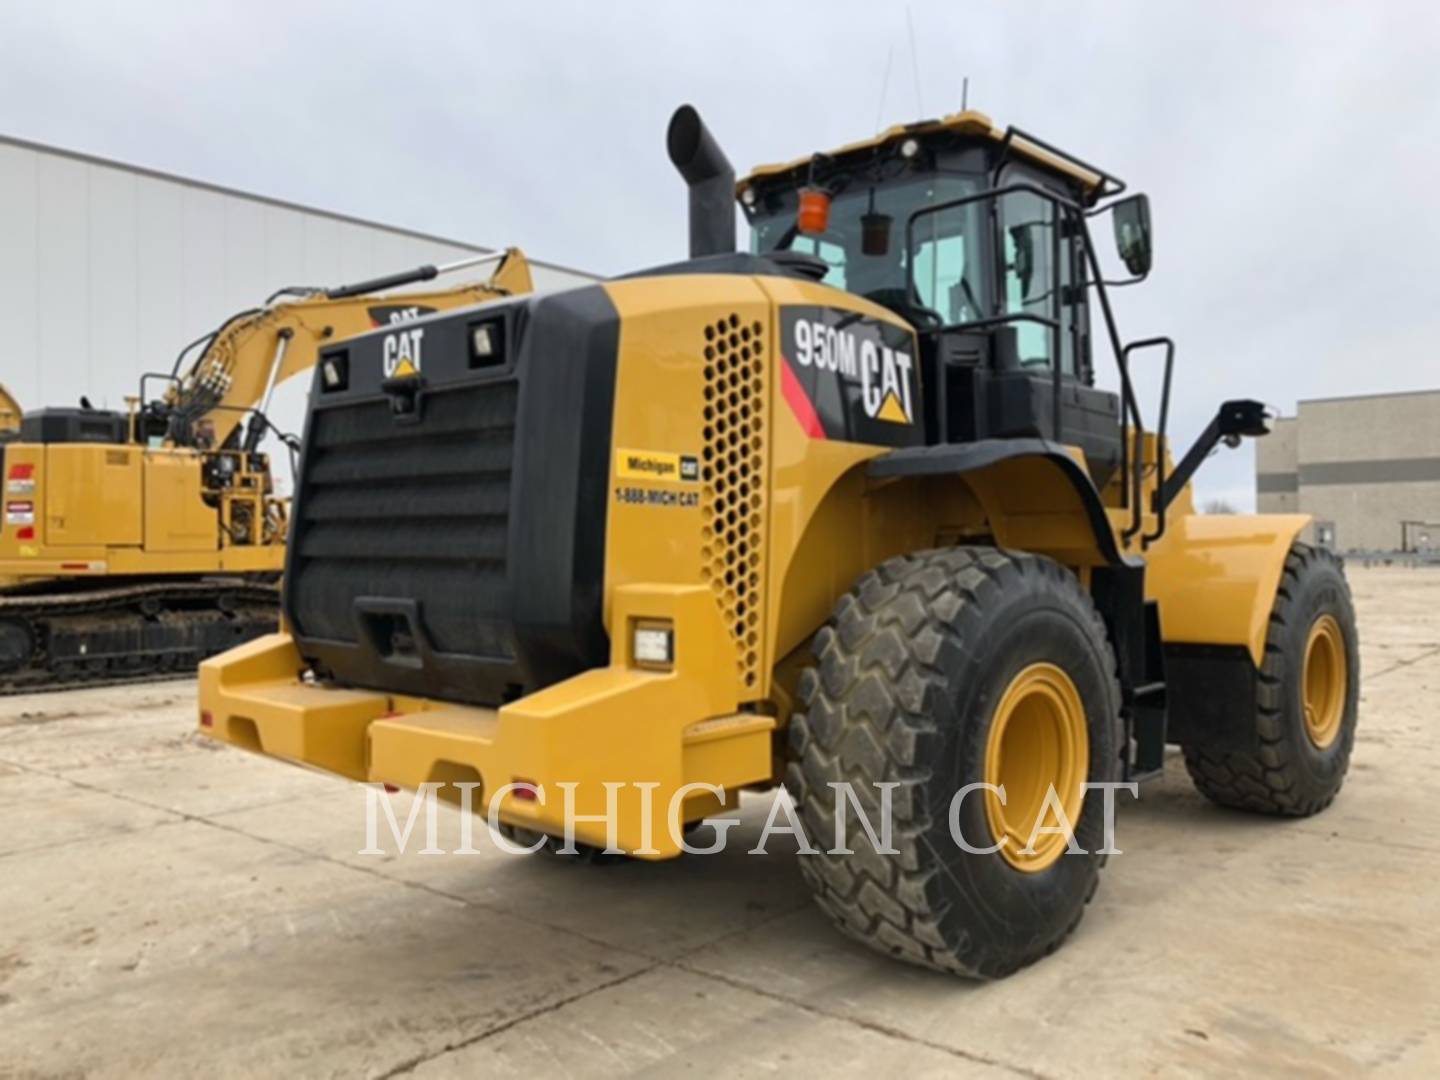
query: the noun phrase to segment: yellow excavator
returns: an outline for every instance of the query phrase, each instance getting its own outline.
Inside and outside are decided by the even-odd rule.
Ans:
[[[0,694],[137,680],[189,669],[207,656],[274,629],[278,618],[277,580],[284,563],[288,499],[277,496],[263,442],[273,432],[293,457],[299,440],[276,430],[267,414],[277,385],[314,366],[321,348],[378,327],[400,327],[440,311],[532,291],[530,268],[522,252],[514,249],[438,266],[428,265],[337,288],[292,287],[279,290],[259,307],[238,313],[181,351],[170,372],[145,374],[125,413],[82,406],[23,411],[0,389],[0,450],[3,454],[3,518],[0,522]],[[486,263],[494,265],[489,279],[444,290],[385,293]],[[424,328],[396,331],[392,366],[414,371],[423,365]]]

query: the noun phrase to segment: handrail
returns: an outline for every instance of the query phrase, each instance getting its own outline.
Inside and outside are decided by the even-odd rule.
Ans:
[[[1132,387],[1129,375],[1129,360],[1131,352],[1161,346],[1166,350],[1160,409],[1155,438],[1156,454],[1156,491],[1162,490],[1165,477],[1165,443],[1175,347],[1172,339],[1163,336],[1138,340],[1127,344],[1121,352],[1119,360],[1122,372],[1122,382],[1127,387]],[[1131,520],[1121,537],[1126,543],[1142,529],[1143,515],[1143,445],[1144,425],[1132,388],[1130,394],[1134,424],[1132,429],[1135,446],[1135,467],[1131,473],[1122,472],[1122,480],[1128,481],[1127,502],[1131,511]],[[1142,548],[1163,535],[1165,525],[1164,508],[1157,505],[1157,523],[1155,532],[1141,536]],[[1122,454],[1130,440],[1124,437],[1122,424]]]

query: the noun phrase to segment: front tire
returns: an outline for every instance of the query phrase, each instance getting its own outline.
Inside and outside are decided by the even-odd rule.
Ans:
[[[791,720],[786,786],[799,808],[808,839],[822,853],[800,856],[800,869],[818,904],[844,933],[879,951],[924,966],[976,977],[1001,977],[1053,951],[1077,925],[1096,886],[1103,857],[1103,793],[1079,790],[1081,781],[1113,781],[1121,767],[1120,692],[1104,623],[1074,575],[1047,558],[968,546],[892,558],[860,579],[815,638],[816,667],[806,670],[799,687],[803,710]],[[876,783],[894,782],[892,843],[898,854],[878,853],[849,806],[846,845],[855,855],[834,854],[837,793],[829,784],[851,781],[869,819],[878,823]],[[1053,781],[1082,853],[1068,854],[1065,837],[1041,835],[1028,855],[1021,850],[1041,807],[1036,791]],[[952,798],[968,784],[1004,783],[1007,803],[982,790],[962,799],[954,823],[971,848],[1001,847],[983,854],[964,851],[951,834]]]
[[[1219,805],[1270,815],[1293,817],[1311,816],[1330,805],[1343,785],[1353,747],[1358,714],[1359,669],[1358,637],[1350,594],[1340,559],[1329,551],[1297,542],[1290,550],[1271,612],[1263,662],[1257,677],[1254,751],[1245,752],[1213,751],[1198,743],[1184,746],[1185,765],[1198,790]]]

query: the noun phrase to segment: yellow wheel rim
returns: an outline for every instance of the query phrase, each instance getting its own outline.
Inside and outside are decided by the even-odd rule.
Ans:
[[[1088,734],[1084,707],[1075,685],[1064,671],[1052,664],[1041,662],[1028,665],[1012,679],[997,705],[987,741],[985,757],[985,782],[1006,791],[1003,806],[996,791],[985,791],[985,808],[989,826],[1000,855],[1017,870],[1036,873],[1050,867],[1068,848],[1068,837],[1060,833],[1042,833],[1035,837],[1032,849],[1025,851],[1037,824],[1052,828],[1061,825],[1054,806],[1058,802],[1071,829],[1076,828],[1083,799],[1083,785],[1088,775]],[[1047,807],[1047,795],[1053,785],[1056,794]]]
[[[1317,748],[1324,749],[1333,744],[1339,735],[1343,719],[1348,686],[1347,662],[1343,636],[1338,623],[1332,615],[1325,614],[1315,621],[1310,630],[1306,646],[1302,675],[1302,705],[1307,735]]]

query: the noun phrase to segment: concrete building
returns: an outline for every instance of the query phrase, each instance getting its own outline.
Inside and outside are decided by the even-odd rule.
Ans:
[[[493,250],[473,243],[429,235],[11,138],[0,136],[0,321],[7,345],[0,363],[0,380],[25,408],[74,404],[83,393],[98,407],[122,408],[146,371],[169,371],[181,347],[284,285],[336,285],[428,263],[440,264]],[[286,430],[297,430],[308,380],[297,377],[276,396],[275,418]],[[537,289],[556,289],[593,280],[593,276],[551,263],[531,263]],[[515,243],[513,228],[497,221],[489,238],[502,245]],[[438,284],[459,284],[468,279],[462,271]]]
[[[1316,517],[1311,538],[1339,551],[1440,551],[1440,390],[1300,401],[1296,417],[1277,420],[1271,435],[1256,442],[1256,507],[1262,512],[1305,512]]]

